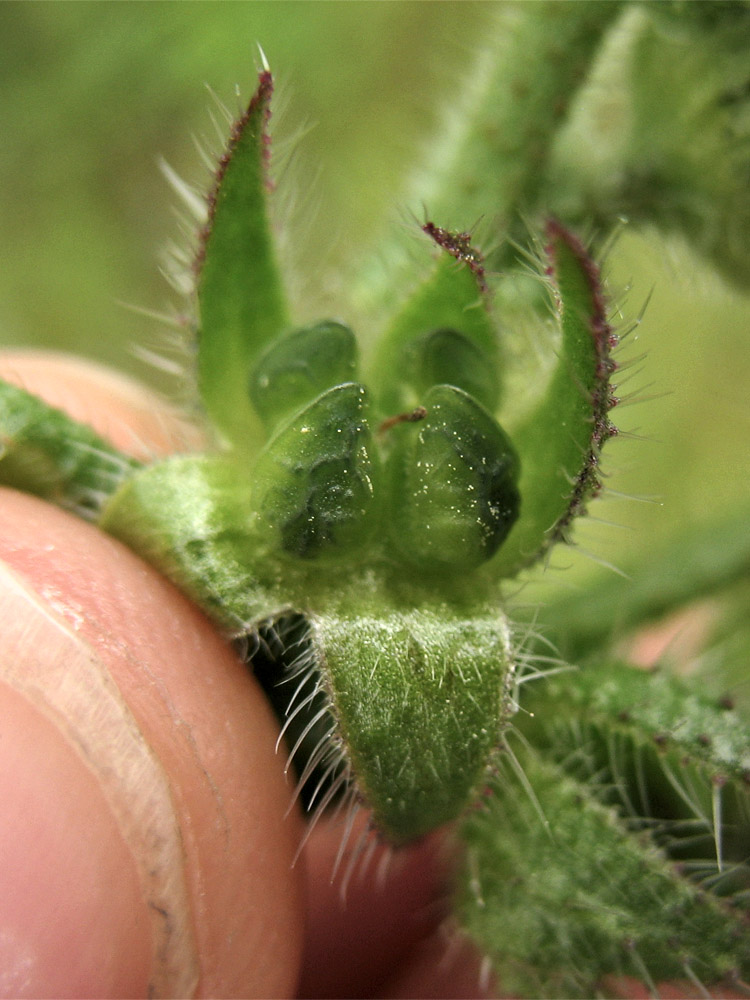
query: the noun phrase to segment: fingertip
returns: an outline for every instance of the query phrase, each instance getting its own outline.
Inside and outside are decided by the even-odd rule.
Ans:
[[[25,697],[0,682],[0,717],[3,721],[0,772],[2,886],[0,896],[0,993],[4,996],[110,997],[146,995],[152,966],[150,921],[134,860],[92,772],[54,724]]]
[[[487,974],[482,957],[473,944],[449,924],[445,924],[420,943],[396,970],[378,993],[382,1000],[415,1000],[420,997],[436,1000],[486,1000],[499,995],[495,992],[492,977]]]
[[[148,990],[157,995],[185,995],[185,983],[204,996],[279,996],[292,994],[296,984],[303,930],[301,871],[290,869],[300,836],[300,818],[288,812],[291,793],[274,750],[278,726],[251,675],[201,613],[164,579],[122,546],[90,526],[35,499],[10,491],[0,491],[0,515],[6,529],[0,538],[0,555],[13,578],[13,608],[6,599],[5,620],[17,622],[24,606],[29,618],[15,637],[7,629],[3,642],[25,647],[28,663],[13,681],[27,689],[33,674],[40,680],[33,694],[72,730],[135,862],[151,922],[152,967]]]
[[[340,854],[346,824],[335,818],[322,819],[308,839],[305,852],[307,879],[307,924],[300,990],[300,997],[375,996],[415,947],[432,933],[444,917],[447,903],[446,886],[450,864],[450,849],[447,836],[441,831],[411,846],[394,849],[368,831],[369,817],[363,813],[348,837],[346,849]],[[370,846],[361,847],[369,835]]]
[[[42,398],[50,405],[62,410],[72,418],[88,425],[117,448],[136,458],[147,461],[174,451],[194,450],[205,444],[205,434],[182,413],[157,393],[127,376],[89,359],[50,351],[6,349],[0,353],[0,377]]]

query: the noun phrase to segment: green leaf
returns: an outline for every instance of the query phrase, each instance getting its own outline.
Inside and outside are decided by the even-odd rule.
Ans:
[[[497,358],[497,344],[482,285],[472,267],[456,260],[453,254],[443,250],[431,275],[413,294],[402,307],[379,343],[372,381],[379,391],[377,402],[379,414],[385,418],[423,404],[425,392],[433,385],[447,382],[473,395],[489,409],[494,410],[498,403],[500,389]]]
[[[267,344],[288,326],[289,321],[269,222],[267,200],[269,189],[267,170],[269,142],[266,130],[272,90],[271,74],[263,71],[259,78],[259,86],[244,115],[234,126],[227,149],[220,162],[215,187],[209,201],[209,219],[199,252],[197,289],[199,312],[198,378],[201,397],[208,416],[233,445],[244,450],[259,430],[248,396],[248,381],[252,363]]]
[[[750,948],[746,928],[750,882],[750,734],[746,722],[722,700],[712,699],[664,672],[648,673],[614,663],[551,677],[531,687],[517,723],[522,739],[518,744],[526,791],[511,791],[498,781],[490,818],[469,820],[468,840],[477,839],[484,854],[471,860],[482,884],[480,892],[488,917],[466,896],[467,918],[481,941],[493,951],[504,987],[542,995],[590,995],[604,974],[629,974],[648,981],[688,977],[707,985],[733,973],[745,977],[750,969]],[[501,925],[520,929],[532,944],[505,940],[492,944],[490,934]],[[518,880],[499,898],[500,888],[510,870]],[[523,988],[505,978],[510,964],[511,974],[526,977]],[[522,897],[528,910],[519,913]]]
[[[281,428],[262,453],[254,470],[253,505],[261,532],[271,550],[279,554],[306,560],[321,557],[338,558],[347,557],[364,546],[374,531],[376,510],[374,502],[376,471],[370,433],[366,418],[366,392],[361,385],[350,383],[335,387],[324,393]]]
[[[689,765],[702,772],[709,808],[716,778],[722,778],[722,788],[730,781],[742,789],[750,808],[750,787],[746,784],[750,771],[750,732],[745,722],[733,710],[665,671],[648,672],[616,663],[592,666],[573,673],[550,677],[533,688],[524,705],[533,713],[519,722],[519,728],[538,745],[564,759],[576,743],[580,751],[585,740],[581,735],[582,727],[631,744],[657,751],[653,768],[654,775],[668,763],[681,768]],[[586,753],[607,755],[612,750],[603,745],[598,749],[591,744]],[[582,752],[577,761],[569,761],[567,765],[574,769],[581,762]],[[633,755],[636,751],[623,747],[623,763],[626,754]],[[750,811],[743,820],[750,833]],[[628,778],[625,764],[618,780]],[[702,794],[695,785],[694,790],[697,804]],[[640,777],[648,781],[648,767]],[[632,797],[631,805],[639,799],[640,792]],[[607,766],[612,767],[618,762],[611,758]],[[712,837],[711,852],[716,851]]]
[[[464,391],[444,384],[432,388],[424,398],[425,417],[418,424],[408,423],[391,431],[402,438],[390,458],[392,499],[391,534],[393,550],[423,568],[451,573],[476,567],[492,557],[507,535],[518,515],[518,457],[508,438],[490,414]]]
[[[746,912],[750,890],[750,733],[746,722],[723,698],[713,698],[664,671],[649,673],[622,665],[604,663],[575,674],[554,676],[532,688],[524,707],[530,712],[519,720],[519,728],[540,752],[553,759],[575,780],[588,785],[601,801],[616,809],[632,833],[647,837],[666,859],[679,866],[681,878]]]
[[[483,783],[503,729],[513,709],[509,692],[513,675],[508,626],[502,615],[492,608],[480,608],[460,619],[447,608],[402,608],[373,608],[369,613],[321,614],[311,616],[312,633],[339,729],[361,795],[372,809],[378,829],[394,844],[412,840],[457,817]]]
[[[616,340],[608,322],[599,270],[578,239],[554,219],[546,228],[548,268],[554,286],[555,308],[562,335],[558,363],[539,401],[524,422],[511,433],[521,460],[521,514],[494,563],[501,575],[510,575],[535,561],[558,541],[566,538],[571,521],[585,511],[586,502],[600,488],[597,471],[601,446],[615,431],[606,416],[612,403],[608,381],[616,366],[609,353]]]
[[[141,463],[118,451],[88,427],[71,419],[67,415],[20,388],[0,380],[0,483],[38,496],[90,520],[96,517],[103,503]]]
[[[709,985],[747,975],[750,959],[745,913],[690,881],[641,830],[635,829],[613,809],[602,803],[592,785],[572,779],[559,764],[549,763],[519,741],[513,743],[514,767],[507,759],[494,778],[483,806],[467,816],[459,833],[467,848],[456,901],[458,922],[488,956],[504,992],[525,997],[587,997],[618,994],[612,977],[627,975],[645,982],[654,996],[660,981],[680,980]]]
[[[326,390],[343,383],[352,382],[357,375],[357,347],[354,335],[348,327],[333,321],[325,321],[293,332],[272,343],[255,365],[250,378],[249,391],[253,405],[267,426],[272,429]]]
[[[750,42],[750,11],[744,2],[632,3],[617,38],[598,68],[596,81],[555,148],[548,179],[550,208],[574,225],[585,224],[610,233],[615,219],[625,217],[635,224],[678,233],[740,287],[750,284],[750,187],[750,97],[747,53]]]

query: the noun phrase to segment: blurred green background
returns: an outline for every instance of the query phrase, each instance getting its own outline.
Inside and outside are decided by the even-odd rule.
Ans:
[[[192,138],[207,136],[215,149],[207,84],[234,109],[236,84],[245,98],[252,92],[260,42],[278,78],[278,131],[290,135],[312,124],[297,153],[296,177],[304,190],[314,177],[317,209],[299,252],[314,277],[318,260],[348,260],[382,219],[414,157],[435,126],[441,101],[450,101],[495,11],[496,3],[159,2],[101,3],[5,3],[0,5],[0,344],[58,349],[86,354],[169,388],[133,354],[132,345],[158,346],[160,333],[153,322],[118,305],[119,300],[161,311],[172,296],[157,267],[166,240],[178,237],[174,197],[156,165],[162,155],[181,175],[203,184],[207,180]],[[621,566],[677,525],[712,517],[747,497],[749,476],[750,297],[728,287],[684,248],[649,234],[627,233],[617,244],[608,265],[614,290],[630,286],[625,315],[632,319],[652,292],[641,327],[631,336],[623,356],[647,355],[626,388],[656,397],[615,414],[617,423],[647,440],[620,439],[608,446],[607,465],[613,490],[659,501],[652,504],[610,498],[595,505],[593,513],[622,527],[586,522],[577,533],[582,547]],[[595,571],[585,555],[562,553],[553,562],[579,567],[563,581]],[[545,578],[557,588],[560,574]]]

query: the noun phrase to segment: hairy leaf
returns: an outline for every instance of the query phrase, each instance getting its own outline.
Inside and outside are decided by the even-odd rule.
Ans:
[[[571,677],[553,677],[538,687],[526,704],[531,713],[519,725],[537,747],[560,763],[570,775],[591,785],[601,800],[616,807],[631,830],[646,834],[668,857],[681,865],[684,878],[747,909],[750,891],[750,732],[745,721],[723,700],[709,697],[664,672],[649,673],[615,664],[588,668]]]
[[[747,975],[750,953],[745,914],[690,881],[641,830],[633,831],[616,810],[602,803],[594,787],[570,777],[561,765],[543,761],[534,751],[514,742],[515,766],[507,760],[494,779],[485,804],[467,817],[460,831],[467,849],[457,900],[459,922],[488,955],[504,992],[525,997],[586,997],[617,994],[613,977],[628,975],[646,982],[654,994],[659,980],[683,980],[706,985]]]

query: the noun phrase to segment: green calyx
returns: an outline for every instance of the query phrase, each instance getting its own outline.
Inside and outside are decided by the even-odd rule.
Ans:
[[[220,164],[198,262],[199,382],[206,411],[230,446],[246,496],[249,530],[268,559],[288,560],[292,577],[316,561],[323,576],[349,562],[420,579],[429,571],[439,592],[445,578],[482,568],[489,579],[499,580],[536,561],[566,530],[598,487],[596,471],[600,446],[613,431],[609,421],[612,332],[608,326],[599,272],[579,240],[555,220],[547,224],[542,275],[562,338],[556,366],[519,423],[510,399],[504,399],[502,317],[495,316],[483,257],[468,233],[454,233],[428,221],[422,228],[435,259],[431,272],[397,309],[373,355],[360,364],[355,334],[344,324],[331,320],[296,328],[290,322],[274,247],[268,173],[271,78],[265,70],[245,115],[238,121]],[[499,421],[501,413],[515,426],[506,432]]]
[[[596,489],[599,449],[608,436],[613,343],[598,269],[578,239],[556,220],[547,224],[538,284],[529,308],[546,340],[549,308],[559,339],[556,362],[518,415],[505,383],[506,338],[513,330],[494,310],[491,277],[471,236],[426,221],[421,233],[428,273],[394,311],[374,349],[361,352],[354,331],[336,319],[300,325],[291,320],[275,247],[267,130],[273,81],[265,70],[246,112],[235,125],[219,165],[196,263],[197,379],[201,402],[219,445],[214,453],[177,456],[133,470],[131,466],[93,511],[100,524],[170,576],[232,636],[256,635],[258,650],[280,650],[258,658],[260,676],[282,721],[307,803],[327,801],[351,779],[387,837],[400,844],[458,816],[482,786],[512,712],[513,655],[499,586],[560,540]],[[24,452],[31,452],[33,421],[15,420],[14,398],[6,393],[7,427],[24,425]],[[294,653],[278,637],[293,635]]]

